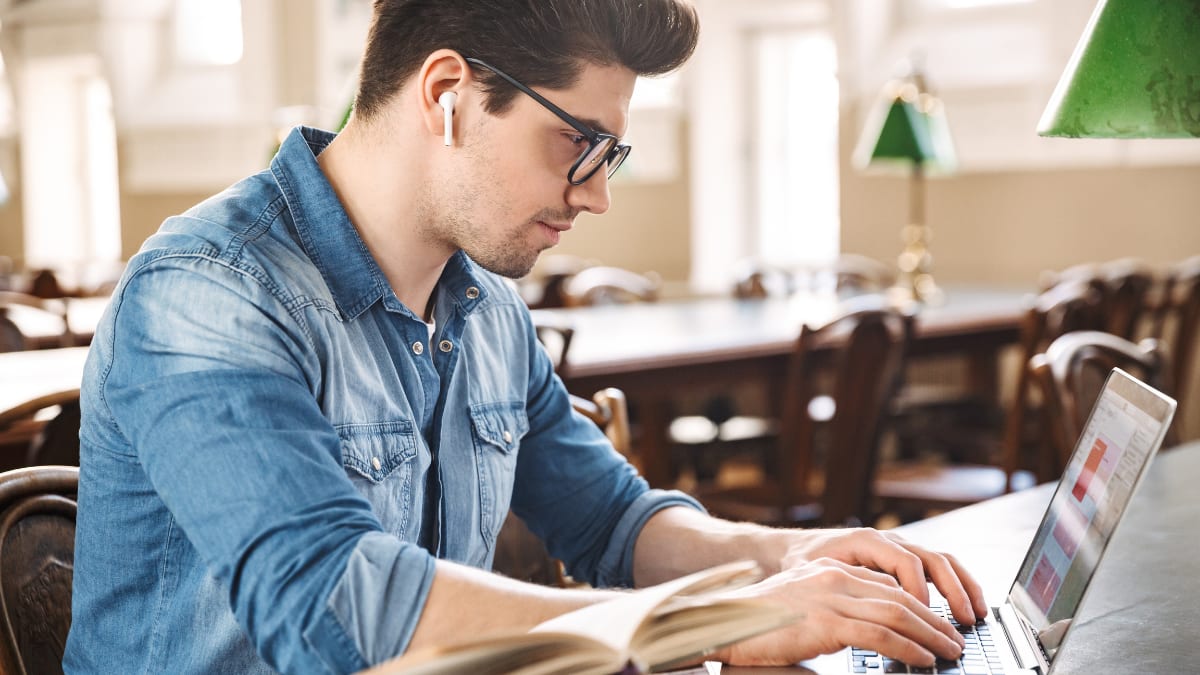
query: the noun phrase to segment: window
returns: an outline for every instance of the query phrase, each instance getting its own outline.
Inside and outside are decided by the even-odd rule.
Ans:
[[[836,52],[832,37],[823,31],[763,30],[752,37],[753,59],[752,71],[756,74],[757,115],[752,128],[754,187],[752,198],[756,223],[753,255],[766,262],[783,265],[830,262],[838,255],[840,222],[839,206],[838,113],[839,87],[836,72]]]
[[[243,54],[243,32],[240,0],[176,0],[174,20],[175,52],[180,62],[187,65],[208,66],[232,65],[241,61]]]

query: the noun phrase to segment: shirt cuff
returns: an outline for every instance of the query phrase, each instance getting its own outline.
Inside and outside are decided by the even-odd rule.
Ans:
[[[639,496],[627,509],[615,528],[609,545],[599,563],[597,573],[601,586],[633,588],[634,547],[645,523],[656,513],[666,508],[674,506],[683,506],[690,507],[702,512],[706,512],[702,505],[696,500],[683,492],[652,489]]]
[[[330,655],[337,662],[328,664],[334,672],[354,672],[401,655],[407,648],[425,605],[435,572],[435,560],[424,549],[386,534],[377,532],[362,535],[347,562],[345,570],[327,601],[327,614],[312,633],[304,637],[317,648],[316,653]]]

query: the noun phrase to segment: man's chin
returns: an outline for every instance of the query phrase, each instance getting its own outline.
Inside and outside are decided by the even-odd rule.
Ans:
[[[478,259],[468,253],[469,256],[482,268],[494,274],[507,278],[515,280],[525,277],[531,272],[537,260],[537,254],[530,261],[518,260],[488,261]]]

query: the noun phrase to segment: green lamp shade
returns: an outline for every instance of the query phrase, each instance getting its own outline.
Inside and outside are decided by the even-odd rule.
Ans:
[[[906,168],[915,165],[948,171],[954,169],[955,155],[948,125],[939,102],[922,93],[921,97],[904,96],[886,97],[878,104],[865,125],[856,156],[856,163],[861,167],[897,166]]]
[[[1200,0],[1100,0],[1040,121],[1037,132],[1043,136],[1114,138],[1200,138]]]

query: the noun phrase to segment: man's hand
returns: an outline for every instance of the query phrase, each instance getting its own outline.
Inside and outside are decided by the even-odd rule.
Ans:
[[[886,573],[898,581],[901,586],[924,605],[928,605],[929,597],[926,581],[930,581],[946,599],[955,618],[963,625],[969,625],[986,616],[988,611],[980,585],[953,556],[930,551],[910,543],[897,534],[865,528],[849,529],[812,530],[800,532],[780,562],[784,570],[821,558],[828,558]]]
[[[825,558],[804,562],[797,561],[759,583],[731,592],[731,596],[753,598],[785,606],[797,614],[796,622],[779,630],[741,642],[715,654],[715,658],[735,665],[786,665],[852,645],[874,650],[884,655],[915,665],[933,665],[936,656],[948,659],[958,658],[962,649],[963,640],[946,620],[934,614],[924,603],[902,588],[893,576],[851,563]]]

